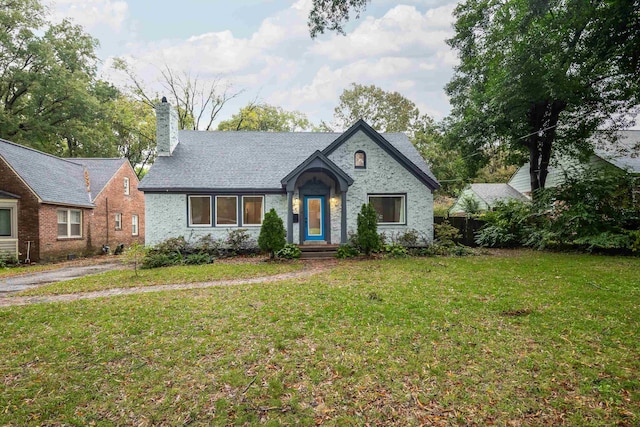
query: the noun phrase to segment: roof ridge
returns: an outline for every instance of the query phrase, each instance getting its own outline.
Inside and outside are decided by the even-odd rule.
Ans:
[[[71,163],[77,166],[83,166],[76,163],[75,163],[71,160],[69,160],[73,158],[65,158],[54,155],[31,147],[20,144],[0,138],[0,141],[14,146],[20,148],[38,153],[55,159],[69,163]]]
[[[71,161],[76,160],[124,160],[127,158],[123,157],[74,157],[72,158],[64,158],[62,159],[67,159]]]

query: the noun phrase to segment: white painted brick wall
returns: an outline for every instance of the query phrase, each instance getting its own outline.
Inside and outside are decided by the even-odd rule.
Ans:
[[[425,235],[431,241],[433,237],[433,193],[417,178],[362,132],[358,132],[338,148],[328,157],[354,179],[354,183],[349,188],[347,195],[347,232],[355,232],[357,228],[357,215],[363,204],[367,203],[367,194],[376,193],[406,193],[406,213],[407,225],[401,226],[379,225],[378,231],[388,234],[402,232],[414,229]],[[359,150],[366,152],[366,169],[354,169],[354,153]]]

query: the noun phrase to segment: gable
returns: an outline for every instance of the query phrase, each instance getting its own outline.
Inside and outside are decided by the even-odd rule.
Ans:
[[[435,177],[431,174],[430,170],[422,157],[404,134],[395,134],[403,136],[395,139],[396,144],[393,144],[382,135],[377,132],[367,124],[364,120],[361,119],[352,126],[327,147],[323,150],[323,154],[329,156],[337,149],[356,134],[358,132],[364,133],[370,140],[374,142],[388,154],[393,159],[413,174],[424,184],[428,186],[431,190],[440,189],[440,185]]]
[[[119,158],[73,158],[68,160],[84,167],[88,171],[90,183],[91,199],[95,200],[102,191],[118,172],[123,165],[129,162],[125,159]]]

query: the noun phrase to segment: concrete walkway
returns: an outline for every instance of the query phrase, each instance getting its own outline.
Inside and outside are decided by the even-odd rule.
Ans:
[[[18,292],[40,285],[68,280],[113,270],[122,269],[126,267],[120,263],[105,263],[101,264],[82,266],[73,266],[60,268],[15,276],[0,278],[0,295],[14,292]]]
[[[162,285],[143,287],[121,288],[117,288],[100,291],[59,295],[43,296],[15,297],[0,297],[0,307],[19,306],[42,303],[63,302],[117,296],[176,290],[200,289],[212,287],[238,285],[245,284],[268,283],[292,279],[304,278],[333,269],[338,263],[333,260],[326,260],[324,261],[317,261],[307,262],[302,270],[275,275],[243,279],[223,280],[207,282]]]

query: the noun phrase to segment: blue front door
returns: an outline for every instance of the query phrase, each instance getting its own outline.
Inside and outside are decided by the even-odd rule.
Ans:
[[[319,240],[317,241],[325,240],[324,219],[324,210],[325,196],[304,196],[304,218],[305,240]]]

